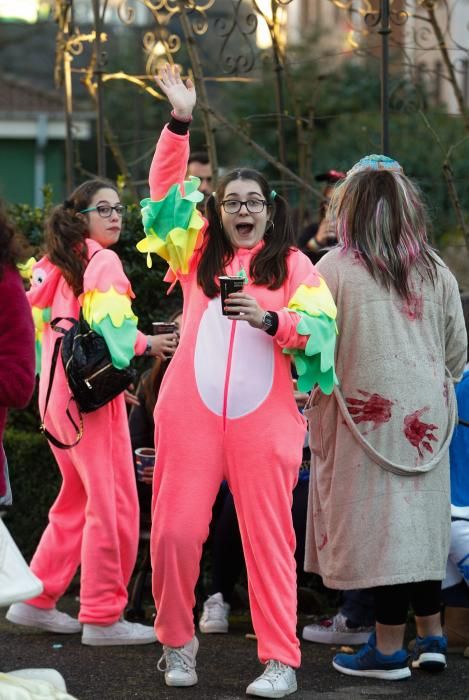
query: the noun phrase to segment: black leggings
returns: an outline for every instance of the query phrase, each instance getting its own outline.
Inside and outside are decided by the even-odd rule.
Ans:
[[[410,604],[416,616],[423,617],[435,614],[440,611],[441,581],[431,581],[418,582],[377,587],[372,589],[375,595],[376,621],[386,625],[401,625],[406,623]]]

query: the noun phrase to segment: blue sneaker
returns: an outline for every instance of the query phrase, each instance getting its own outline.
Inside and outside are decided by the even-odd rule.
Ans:
[[[398,680],[410,677],[411,672],[408,666],[408,657],[407,652],[403,649],[399,650],[391,655],[383,655],[376,647],[376,635],[372,632],[367,644],[354,654],[339,654],[334,657],[332,664],[335,669],[340,672],[347,675],[366,677],[388,680]]]
[[[422,638],[417,635],[412,656],[411,668],[419,668],[431,672],[438,672],[443,671],[446,667],[447,639],[445,636],[429,636]]]

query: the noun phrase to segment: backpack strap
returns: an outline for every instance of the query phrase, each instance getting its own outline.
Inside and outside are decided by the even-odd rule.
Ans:
[[[45,426],[45,418],[52,388],[53,381],[61,343],[64,337],[59,337],[55,342],[51,365],[48,389],[47,390],[45,405],[40,430],[53,445],[60,449],[68,449],[77,445],[80,441],[83,435],[83,419],[82,414],[73,396],[71,396],[67,404],[66,415],[73,426],[76,433],[75,440],[69,444],[63,443],[50,433]],[[55,331],[65,336],[68,330],[58,325],[62,321],[67,321],[72,324],[76,323],[77,319],[70,317],[56,317],[50,323],[50,327]],[[70,411],[70,405],[71,401],[75,401],[79,417],[79,424],[78,426]],[[99,249],[94,252],[88,260],[88,265],[94,256],[103,249]]]
[[[77,406],[79,417],[79,427],[70,412],[70,402],[74,400],[72,395],[67,403],[66,415],[76,431],[75,441],[69,444],[63,443],[50,433],[45,426],[45,418],[51,393],[53,381],[55,374],[56,366],[63,337],[58,337],[55,342],[51,365],[49,380],[45,403],[44,412],[40,426],[40,430],[53,445],[60,449],[68,449],[77,445],[80,441],[83,435],[83,417]],[[66,320],[72,323],[76,323],[76,319],[69,317],[56,317],[50,324],[51,328],[63,336],[67,331],[63,328],[57,325],[61,321]]]

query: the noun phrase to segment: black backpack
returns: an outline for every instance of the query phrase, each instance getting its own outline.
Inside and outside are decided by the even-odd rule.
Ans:
[[[68,317],[57,317],[50,324],[52,329],[62,335],[55,343],[41,429],[47,438],[57,447],[65,449],[75,446],[80,440],[83,434],[83,423],[81,413],[93,412],[108,403],[135,381],[136,373],[133,368],[118,369],[114,367],[105,339],[91,328],[80,311],[79,320]],[[76,404],[79,410],[79,427],[75,422],[67,405],[66,414],[76,430],[76,438],[72,444],[63,444],[45,428],[44,422],[60,349],[66,377],[71,393],[71,398]],[[68,321],[71,325],[68,330],[59,325],[63,321]]]
[[[135,381],[137,372],[130,367],[120,370],[113,366],[111,356],[104,338],[92,329],[84,318],[80,309],[79,320],[68,317],[57,317],[50,324],[51,328],[62,335],[55,342],[43,417],[40,430],[58,448],[65,449],[75,446],[80,441],[83,434],[83,422],[81,412],[86,413],[94,411],[108,403]],[[44,422],[51,391],[57,361],[60,349],[66,377],[71,393],[71,397],[65,413],[76,430],[75,442],[69,444],[62,443],[45,428]],[[79,426],[70,413],[70,401],[74,401],[79,409]],[[67,321],[72,325],[67,330],[58,324],[63,321]]]

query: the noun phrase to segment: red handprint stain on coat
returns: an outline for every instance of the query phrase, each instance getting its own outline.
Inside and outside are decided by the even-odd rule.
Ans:
[[[358,394],[364,397],[363,399],[348,397],[346,399],[348,410],[353,420],[356,424],[369,422],[373,424],[369,431],[375,430],[380,425],[389,421],[392,414],[392,406],[394,402],[376,393],[372,394],[363,390],[358,390]]]
[[[430,409],[426,406],[404,417],[404,433],[406,437],[413,446],[417,448],[420,457],[423,457],[423,449],[433,454],[433,448],[430,442],[436,442],[438,438],[434,435],[434,431],[438,429],[438,425],[423,423],[420,418],[424,412]]]

